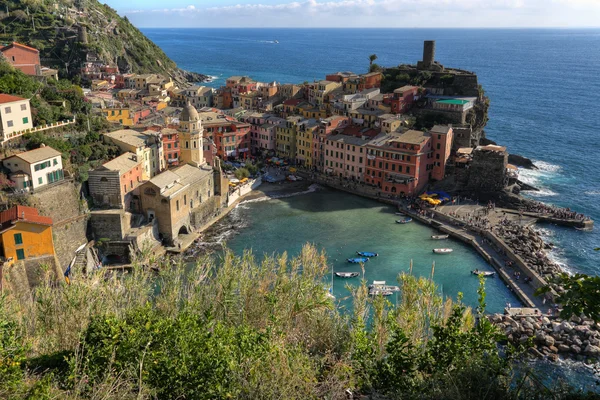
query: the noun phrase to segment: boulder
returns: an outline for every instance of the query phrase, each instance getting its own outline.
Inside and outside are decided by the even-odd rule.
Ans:
[[[545,343],[546,341],[546,336],[543,331],[537,331],[535,334],[535,338],[536,342],[541,343]]]
[[[600,356],[600,347],[589,344],[585,347],[584,352],[587,355],[596,357]]]
[[[577,354],[581,353],[581,348],[579,346],[575,345],[571,345],[570,348],[572,353]]]
[[[558,354],[556,354],[552,353],[554,354],[549,354],[547,357],[549,361],[556,362],[557,362],[559,358]]]
[[[559,346],[558,344],[558,351],[562,353],[569,352],[571,350],[569,346],[564,344],[560,344]]]
[[[540,358],[544,358],[544,357],[543,353],[542,353],[534,347],[530,347],[528,350],[530,354],[536,357]]]
[[[560,330],[565,332],[570,333],[573,329],[573,327],[569,322],[565,321],[560,324]]]
[[[533,330],[534,328],[532,323],[526,320],[527,321],[522,322],[522,327],[526,330]]]
[[[557,347],[551,345],[551,346],[548,347],[551,352],[554,353],[558,353],[558,351],[559,351]]]
[[[555,341],[553,337],[548,335],[549,336],[545,336],[545,342],[546,346],[553,346],[555,343]]]
[[[573,336],[572,338],[572,342],[573,344],[578,346],[579,347],[583,347],[583,342],[577,336]]]
[[[561,332],[561,324],[557,322],[552,321],[551,324],[551,326],[554,332]]]

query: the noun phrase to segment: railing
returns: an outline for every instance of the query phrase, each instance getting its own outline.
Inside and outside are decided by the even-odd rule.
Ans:
[[[33,128],[13,132],[3,136],[2,140],[5,141],[21,136],[27,133],[31,133],[57,128],[73,124],[75,124],[76,120],[74,117],[72,120],[61,121]]]

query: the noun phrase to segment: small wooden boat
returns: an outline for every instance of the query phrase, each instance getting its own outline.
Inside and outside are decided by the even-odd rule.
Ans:
[[[472,270],[471,273],[478,276],[481,275],[485,277],[493,277],[495,276],[495,272],[487,271]]]
[[[400,287],[398,286],[386,285],[386,281],[373,281],[373,284],[372,284],[367,287],[371,290],[375,290],[376,289],[386,291],[396,292],[400,291]]]
[[[364,263],[370,260],[366,257],[357,257],[355,258],[349,258],[346,260],[350,263]]]
[[[447,234],[443,235],[432,235],[431,238],[435,240],[441,240],[448,239],[449,237],[449,235]]]
[[[396,212],[395,215],[397,215],[402,216],[406,214],[400,212]]]
[[[448,254],[452,252],[454,250],[450,248],[435,248],[437,249],[433,249],[433,252],[437,254]]]
[[[405,218],[407,219],[400,220],[396,220],[396,223],[401,224],[406,224],[412,222],[412,218]]]
[[[352,278],[357,277],[359,276],[359,272],[336,272],[335,275],[342,278]]]
[[[374,296],[380,295],[383,296],[389,296],[393,295],[393,292],[388,290],[376,289],[372,289],[370,290],[369,291],[369,295]]]
[[[378,253],[370,252],[360,252],[360,250],[357,254],[362,257],[377,257],[378,255]]]

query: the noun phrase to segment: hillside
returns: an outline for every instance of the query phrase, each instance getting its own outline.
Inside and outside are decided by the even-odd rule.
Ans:
[[[61,76],[70,77],[76,72],[88,54],[99,58],[108,64],[117,64],[122,72],[145,73],[161,73],[171,77],[178,82],[191,81],[202,81],[206,76],[180,70],[172,60],[157,46],[145,36],[125,18],[120,17],[115,10],[95,0],[0,0],[0,20],[4,29],[0,29],[0,43],[20,42],[39,49],[43,65],[59,69]]]

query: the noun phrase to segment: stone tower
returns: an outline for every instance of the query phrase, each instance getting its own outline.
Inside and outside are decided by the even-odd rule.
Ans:
[[[197,111],[189,102],[186,105],[183,109],[179,117],[180,123],[179,146],[180,144],[180,161],[194,166],[198,167],[204,164],[203,143],[203,133],[202,124]]]
[[[423,64],[425,68],[428,68],[432,66],[434,62],[435,58],[435,41],[431,40],[427,40],[429,41],[424,41],[423,56]]]

